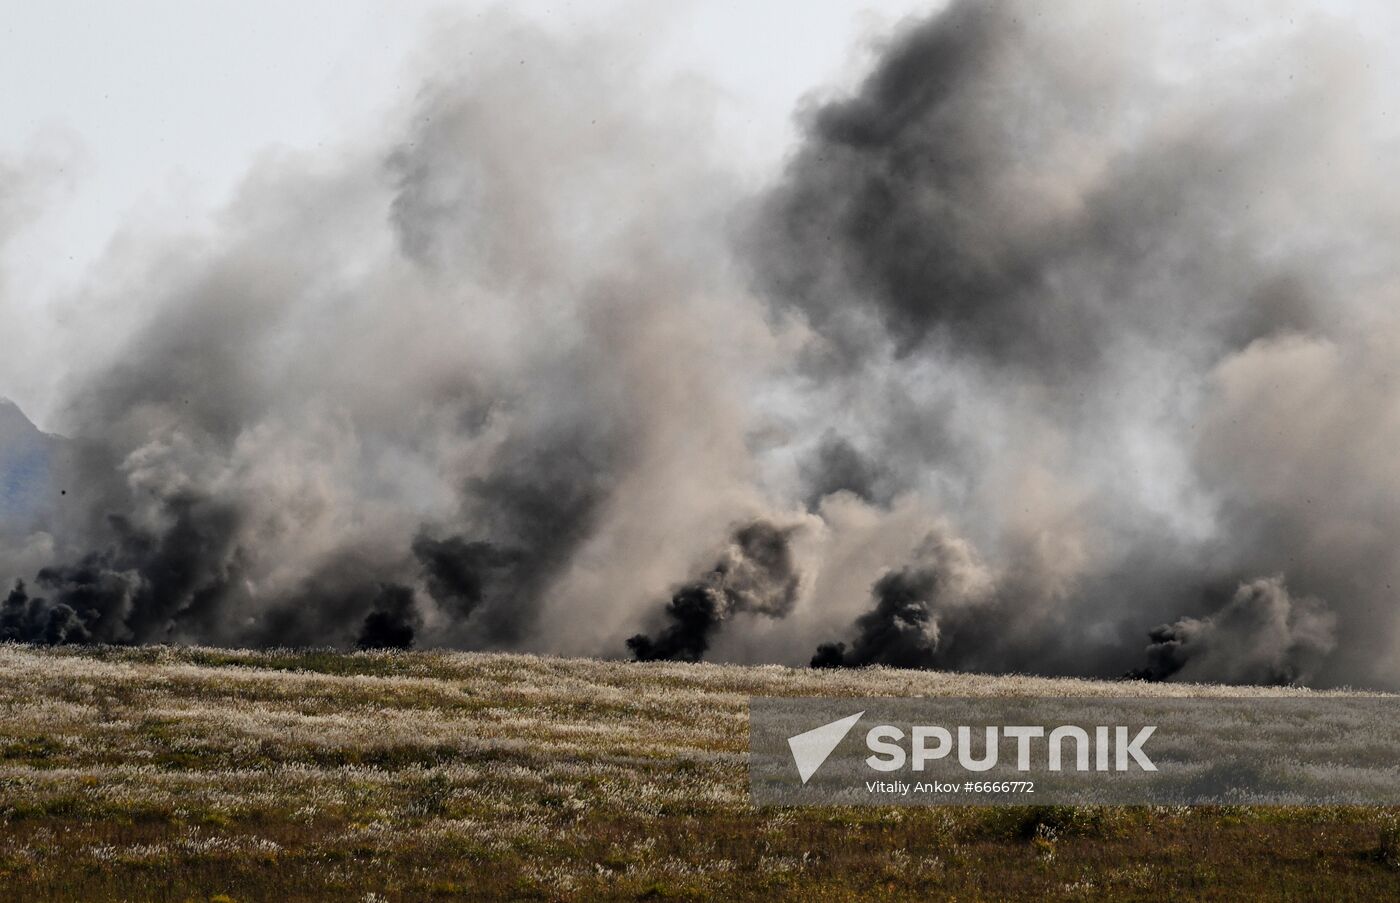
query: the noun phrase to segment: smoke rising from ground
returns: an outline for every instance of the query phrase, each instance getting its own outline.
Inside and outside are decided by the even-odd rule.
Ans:
[[[810,662],[815,667],[880,665],[907,668],[935,668],[943,665],[939,652],[950,645],[958,628],[961,613],[972,612],[975,619],[988,618],[989,575],[965,544],[953,538],[931,534],[916,557],[916,563],[884,574],[872,586],[873,607],[854,621],[855,636],[849,647],[843,642],[823,643]]]
[[[1280,577],[1257,580],[1239,587],[1232,600],[1215,614],[1201,619],[1187,618],[1153,629],[1148,649],[1149,665],[1135,676],[1153,680],[1207,676],[1210,680],[1255,684],[1289,684],[1310,681],[1318,665],[1335,647],[1335,617],[1316,600],[1292,598]]]
[[[1055,6],[963,2],[892,37],[870,76],[853,93],[814,104],[805,112],[806,138],[751,232],[770,297],[813,329],[800,366],[810,381],[809,403],[833,411],[844,434],[862,436],[865,453],[901,481],[881,494],[918,493],[985,561],[986,579],[972,596],[944,589],[957,564],[890,562],[867,582],[872,601],[815,645],[817,665],[891,663],[970,669],[1106,674],[1131,670],[1154,679],[1394,681],[1394,556],[1381,548],[1400,506],[1359,496],[1396,479],[1375,443],[1394,434],[1394,405],[1374,395],[1394,377],[1393,272],[1382,251],[1397,223],[1391,197],[1365,189],[1388,178],[1378,147],[1393,146],[1351,26],[1314,12],[1297,32],[1245,39],[1229,53],[1201,53],[1200,34],[1176,20],[1094,4]],[[1214,23],[1243,38],[1250,28],[1226,9]],[[1172,613],[1167,633],[1142,629],[1153,612]],[[1335,649],[1365,650],[1361,665],[1330,654]],[[1257,588],[1244,602],[1219,590],[1241,585]],[[1257,590],[1276,574],[1290,589]]]
[[[211,228],[177,239],[128,240],[84,303],[126,313],[109,359],[72,360],[68,406],[57,425],[69,438],[45,485],[54,502],[41,531],[5,538],[0,573],[42,591],[43,605],[77,619],[67,636],[91,641],[405,645],[605,651],[635,628],[639,603],[672,582],[696,551],[689,541],[713,543],[736,514],[764,504],[750,480],[741,390],[773,344],[760,313],[717,268],[735,195],[730,178],[706,156],[703,117],[669,120],[656,99],[707,101],[701,86],[644,84],[637,49],[595,34],[560,38],[499,15],[441,34],[424,58],[425,86],[386,139],[324,155],[267,154]],[[34,616],[13,629],[25,640],[51,637],[50,619]],[[642,534],[659,544],[640,560]]]
[[[637,633],[626,642],[637,660],[700,660],[708,650],[712,635],[728,619],[737,614],[750,613],[772,618],[783,618],[790,612],[798,594],[800,577],[795,568],[789,544],[791,529],[782,529],[763,521],[755,521],[736,530],[715,564],[701,577],[676,589],[664,611],[668,623],[653,636]]]
[[[355,645],[362,649],[390,648],[407,649],[412,647],[418,626],[418,617],[412,588],[396,585],[383,585],[375,600],[370,613],[366,616]]]
[[[803,134],[779,178],[752,191],[714,151],[705,110],[719,101],[695,80],[655,84],[639,44],[590,33],[564,38],[500,15],[437,36],[416,101],[382,136],[332,153],[265,155],[216,222],[178,238],[129,236],[73,306],[123,312],[100,354],[66,356],[68,403],[46,461],[41,501],[11,493],[0,537],[4,637],[34,641],[415,646],[752,661],[1400,687],[1393,538],[1400,530],[1400,375],[1394,246],[1400,235],[1387,65],[1358,22],[1304,8],[1270,18],[1235,8],[1128,10],[1109,3],[1034,4],[966,1],[894,31],[853,88],[812,95],[799,115]]]

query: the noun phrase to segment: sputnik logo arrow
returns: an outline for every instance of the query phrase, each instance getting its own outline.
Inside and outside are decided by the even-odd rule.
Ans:
[[[789,738],[788,743],[804,786],[864,714],[864,710],[852,715]]]

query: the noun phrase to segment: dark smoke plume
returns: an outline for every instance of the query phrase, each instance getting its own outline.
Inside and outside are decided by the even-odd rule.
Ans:
[[[958,667],[972,664],[967,650],[958,645],[981,623],[989,625],[998,619],[999,600],[983,566],[967,546],[956,538],[933,532],[923,542],[915,556],[915,563],[882,575],[869,591],[874,605],[854,620],[852,641],[820,643],[809,664],[814,668],[879,666],[910,668]],[[981,651],[986,643],[978,641],[975,645]]]
[[[189,493],[168,500],[162,508],[169,521],[160,532],[147,532],[119,516],[110,518],[111,545],[105,550],[92,552],[71,563],[40,568],[36,581],[48,598],[29,600],[29,612],[22,618],[17,617],[24,586],[20,583],[6,608],[17,616],[7,620],[6,632],[13,638],[39,642],[161,642],[179,638],[174,633],[176,621],[207,622],[237,589],[238,553],[231,540],[237,522],[235,512]]]
[[[1306,683],[1312,679],[1318,666],[1335,647],[1335,616],[1314,599],[1294,599],[1278,576],[1242,584],[1228,604],[1215,614],[1201,618],[1184,618],[1151,630],[1147,665],[1128,676],[1148,680],[1222,680],[1233,683],[1268,684]]]
[[[22,581],[18,581],[8,595],[0,612],[0,641],[9,641],[53,645],[88,642],[90,634],[76,612],[64,603],[50,604],[44,598],[30,598]]]
[[[412,551],[422,567],[428,592],[443,608],[462,618],[468,618],[484,601],[493,584],[507,577],[522,556],[510,550],[503,550],[487,541],[468,541],[458,535],[439,540],[420,534],[413,542]]]
[[[849,649],[842,642],[822,644],[811,661],[813,667],[859,666],[875,664],[908,668],[933,667],[938,646],[938,624],[934,608],[938,586],[938,575],[930,569],[904,569],[884,576],[873,586],[874,608],[855,621],[856,638]]]
[[[669,623],[653,636],[638,634],[628,639],[627,646],[638,661],[663,660],[698,661],[704,657],[714,634],[728,618],[739,613],[755,613],[771,618],[782,618],[789,613],[797,597],[800,579],[795,569],[789,545],[792,528],[783,529],[759,520],[737,529],[714,567],[696,580],[682,586],[675,591],[664,612]]]
[[[490,476],[470,479],[464,490],[464,521],[482,524],[487,539],[455,535],[436,541],[420,533],[412,547],[431,595],[449,616],[459,619],[477,636],[476,645],[509,646],[519,642],[532,625],[550,587],[594,528],[598,509],[608,498],[614,471],[621,466],[619,453],[604,439],[585,433],[538,440],[533,448],[507,448]]]
[[[407,649],[412,647],[420,619],[417,610],[413,591],[410,587],[395,585],[383,585],[375,601],[371,612],[366,616],[356,643],[359,649]]]

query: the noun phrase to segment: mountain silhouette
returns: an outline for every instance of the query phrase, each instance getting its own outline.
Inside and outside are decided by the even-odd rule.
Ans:
[[[29,530],[47,518],[63,488],[56,485],[55,472],[64,439],[40,431],[14,403],[0,397],[0,530]]]

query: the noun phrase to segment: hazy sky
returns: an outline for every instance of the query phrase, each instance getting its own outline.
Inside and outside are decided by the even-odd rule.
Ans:
[[[136,0],[121,3],[0,1],[0,160],[43,153],[62,159],[62,179],[43,196],[43,214],[3,250],[12,326],[16,310],[33,314],[57,296],[74,289],[117,230],[125,227],[173,229],[196,224],[224,200],[258,153],[275,147],[307,149],[348,139],[373,127],[402,96],[416,89],[414,57],[442,19],[468,21],[498,4],[468,0],[300,0],[294,4],[261,0]],[[723,139],[737,157],[759,169],[773,165],[791,138],[791,110],[812,86],[847,81],[860,66],[859,47],[903,16],[941,6],[937,0],[856,0],[818,3],[784,0],[647,3],[606,0],[578,3],[525,0],[510,9],[563,30],[580,21],[658,41],[657,66],[700,76],[717,86],[726,100]],[[42,420],[51,400],[40,377],[17,378],[4,390]]]

